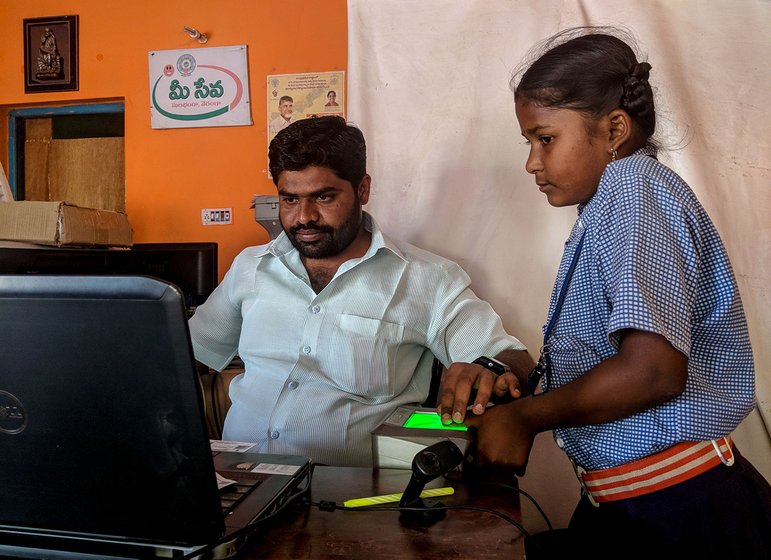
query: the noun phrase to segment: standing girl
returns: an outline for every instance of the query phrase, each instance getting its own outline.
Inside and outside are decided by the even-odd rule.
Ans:
[[[489,409],[482,415],[465,420],[478,428],[478,452],[484,463],[525,467],[535,434],[550,430],[575,467],[584,489],[569,526],[594,557],[639,558],[771,558],[771,487],[731,442],[731,432],[755,406],[753,362],[744,312],[731,266],[716,229],[688,185],[670,169],[657,161],[652,139],[656,118],[647,62],[639,62],[629,44],[601,30],[582,30],[557,35],[514,85],[517,119],[531,150],[525,166],[552,206],[578,205],[578,218],[567,242],[552,296],[542,358],[530,380],[533,393],[540,369],[542,391]]]

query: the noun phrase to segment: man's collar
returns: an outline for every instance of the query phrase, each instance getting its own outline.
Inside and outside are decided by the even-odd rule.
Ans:
[[[396,256],[408,263],[408,260],[397,246],[389,238],[385,236],[374,218],[368,212],[363,212],[363,224],[365,229],[371,232],[372,237],[370,247],[367,252],[362,258],[362,261],[376,254],[381,249],[390,251]]]

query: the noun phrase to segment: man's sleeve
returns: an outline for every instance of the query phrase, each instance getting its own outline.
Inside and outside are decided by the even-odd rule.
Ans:
[[[527,350],[523,344],[505,331],[500,317],[487,302],[479,299],[471,289],[469,276],[455,262],[447,265],[443,276],[444,280],[438,284],[435,294],[435,301],[433,317],[429,327],[428,336],[429,347],[436,357],[446,366],[459,361],[470,362],[482,355],[494,356],[506,349]]]
[[[239,306],[232,299],[232,269],[226,275],[222,282],[214,291],[203,305],[197,307],[195,312],[189,321],[192,344],[196,360],[201,362],[216,370],[221,371],[230,363],[237,353],[242,320]]]

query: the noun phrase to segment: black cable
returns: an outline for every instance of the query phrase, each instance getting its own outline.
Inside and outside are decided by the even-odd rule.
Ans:
[[[479,482],[476,484],[483,484],[497,486],[513,491],[522,495],[527,498],[531,502],[541,515],[547,524],[549,530],[553,530],[552,524],[549,518],[545,512],[535,499],[530,494],[518,487],[496,482]]]
[[[363,512],[383,511],[398,512],[406,511],[423,512],[427,511],[426,508],[415,507],[383,506],[373,506],[353,507],[339,506],[332,502],[311,502],[310,506],[315,506],[324,511],[334,511],[332,510]],[[513,525],[519,530],[521,536],[530,537],[531,535],[522,525],[511,517],[496,510],[477,506],[460,505],[456,506],[439,506],[431,508],[431,511],[469,510],[482,512],[492,514]]]

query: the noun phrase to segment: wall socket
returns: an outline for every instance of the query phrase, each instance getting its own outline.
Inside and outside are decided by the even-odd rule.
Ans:
[[[217,208],[213,209],[202,209],[201,213],[202,225],[206,226],[209,225],[227,225],[232,224],[232,208]]]

